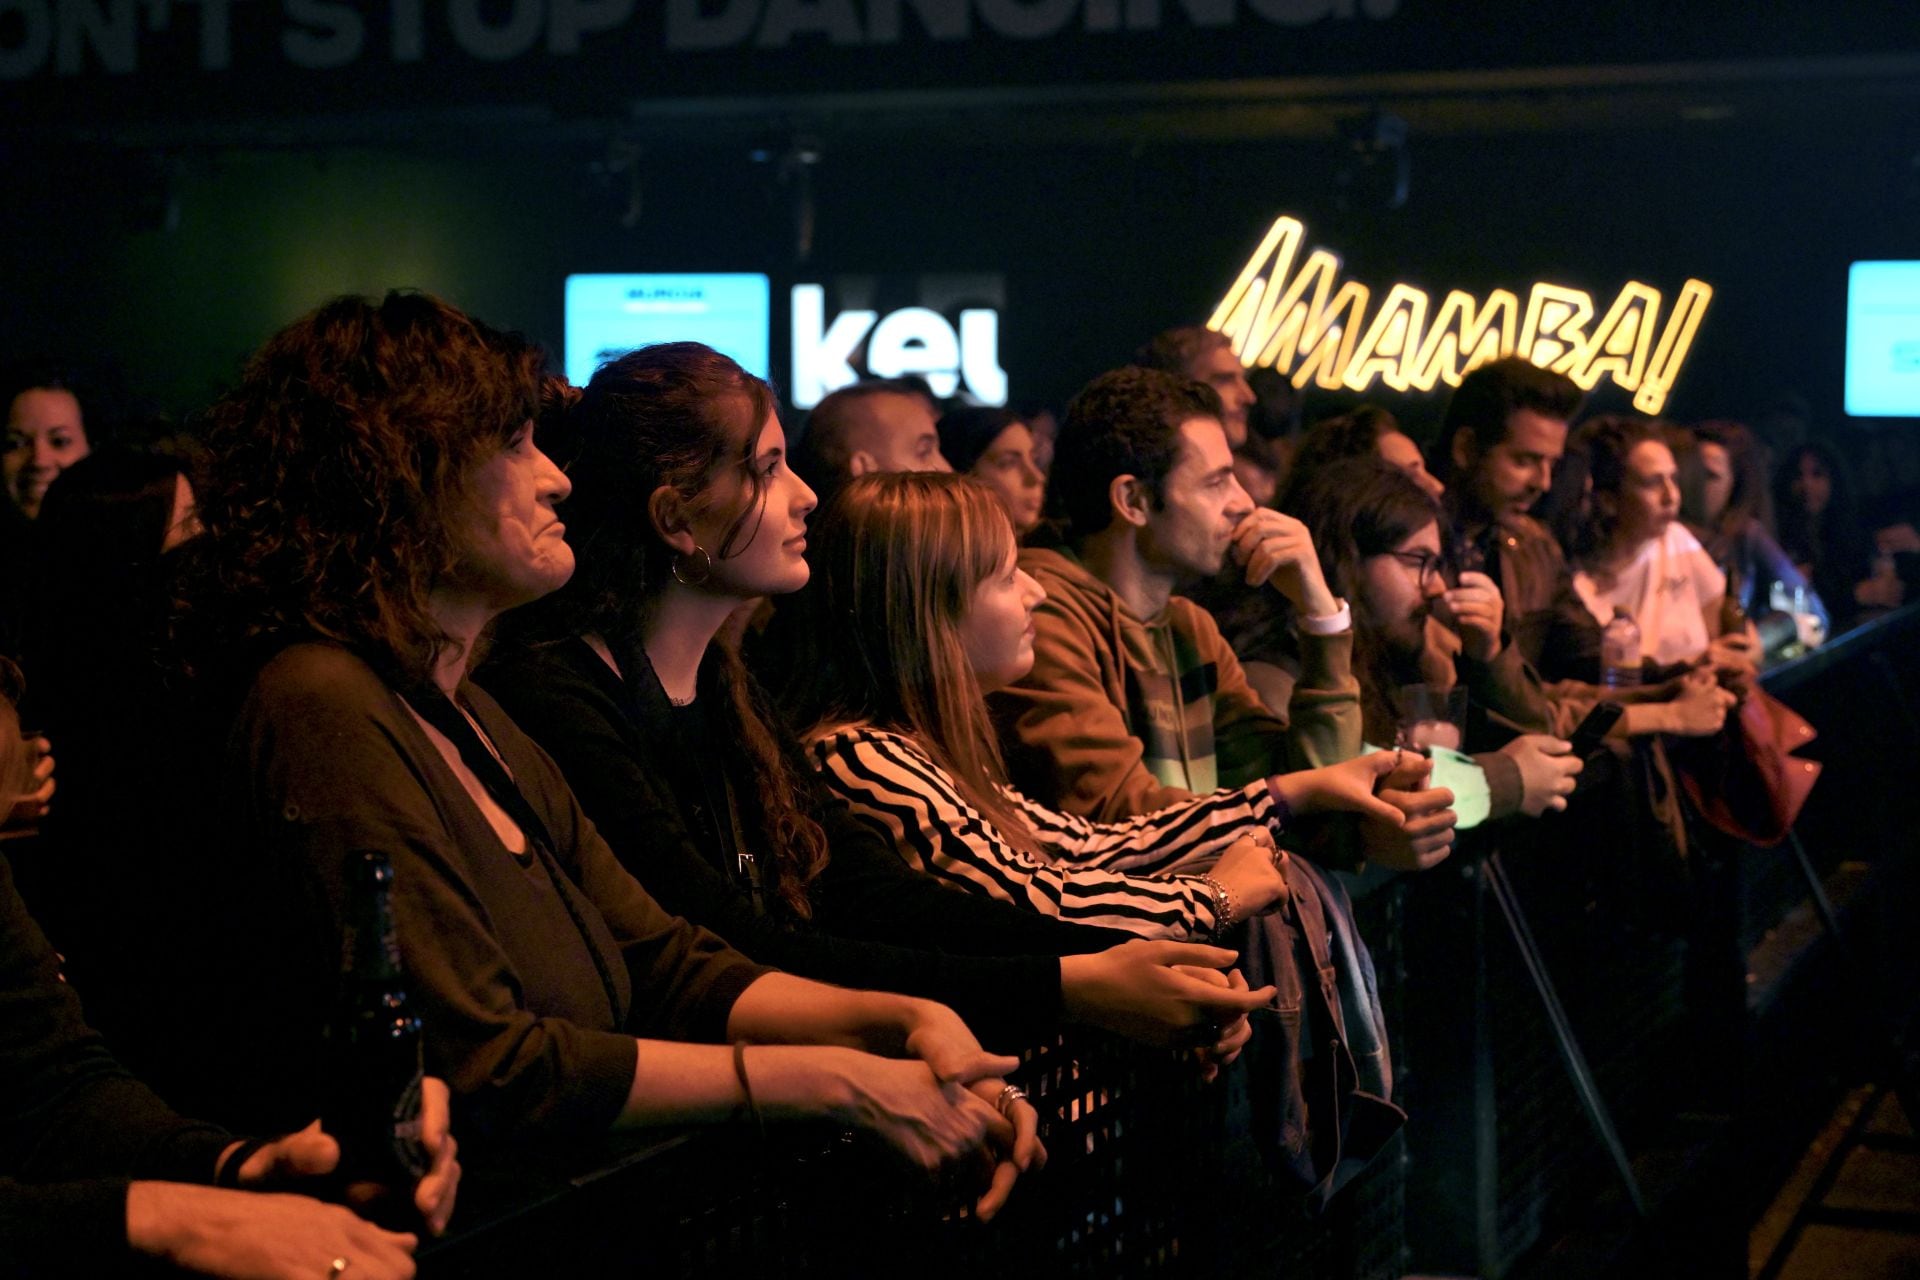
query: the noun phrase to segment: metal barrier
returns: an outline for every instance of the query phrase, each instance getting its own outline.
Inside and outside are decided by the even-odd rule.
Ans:
[[[1407,1024],[1396,1037],[1410,1122],[1409,1237],[1419,1267],[1500,1277],[1613,1188],[1625,1188],[1611,1220],[1626,1235],[1646,1217],[1633,1148],[1680,1110],[1728,1116],[1721,1166],[1750,1177],[1765,1164],[1748,1149],[1754,1031],[1764,1012],[1743,959],[1793,909],[1825,902],[1819,872],[1798,837],[1769,850],[1713,839],[1660,883],[1627,845],[1628,822],[1601,839],[1603,859],[1580,861],[1580,839],[1614,815],[1589,812],[1464,838],[1449,864],[1407,884]],[[1813,720],[1821,736],[1806,754],[1829,764],[1799,826],[1827,865],[1871,852],[1887,877],[1912,876],[1914,789],[1894,772],[1920,731],[1906,673],[1920,670],[1920,605],[1837,637],[1830,646],[1765,674],[1763,686]],[[1728,1191],[1713,1230],[1744,1232],[1737,1192]]]
[[[577,1176],[468,1188],[457,1234],[422,1257],[426,1277],[708,1274],[778,1276],[887,1274],[1116,1276],[1285,1274],[1292,1280],[1390,1280],[1404,1273],[1410,1225],[1420,1263],[1440,1261],[1498,1277],[1547,1234],[1569,1198],[1607,1177],[1605,1128],[1582,1119],[1582,1096],[1626,1127],[1672,1107],[1673,1068],[1690,1034],[1685,941],[1630,911],[1593,913],[1556,859],[1564,850],[1534,847],[1504,866],[1466,841],[1449,868],[1381,888],[1355,902],[1359,927],[1372,949],[1412,1127],[1320,1216],[1306,1217],[1268,1173],[1253,1132],[1244,1070],[1203,1086],[1185,1058],[1079,1032],[1030,1053],[1018,1077],[1041,1112],[1049,1166],[1023,1180],[1000,1220],[984,1225],[948,1208],[865,1145],[814,1132],[779,1137],[763,1149],[734,1129],[638,1143]],[[1897,683],[1920,628],[1915,607],[1768,677],[1768,687],[1817,720],[1831,758],[1862,737],[1859,727],[1822,705],[1823,691],[1841,678]],[[1900,700],[1888,691],[1876,703],[1898,733]],[[1836,838],[1833,813],[1812,812],[1823,843]],[[1569,1074],[1569,1044],[1591,1069]]]
[[[1023,1179],[1008,1207],[993,1224],[981,1224],[950,1208],[868,1145],[809,1130],[775,1137],[764,1150],[736,1129],[644,1142],[575,1177],[470,1187],[457,1235],[426,1250],[421,1267],[427,1277],[665,1274],[850,1275],[854,1274],[1128,1276],[1281,1273],[1304,1280],[1392,1280],[1402,1274],[1403,1161],[1392,1146],[1320,1216],[1308,1217],[1267,1172],[1251,1129],[1243,1071],[1203,1085],[1185,1055],[1143,1049],[1097,1034],[1075,1034],[1030,1053],[1018,1076],[1041,1114],[1049,1165]]]

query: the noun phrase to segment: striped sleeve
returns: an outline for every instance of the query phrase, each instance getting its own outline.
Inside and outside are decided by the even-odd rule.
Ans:
[[[1193,876],[1150,877],[1039,862],[1015,849],[959,792],[950,776],[905,737],[863,728],[834,733],[812,745],[812,758],[828,788],[847,802],[855,815],[887,839],[906,863],[968,891],[988,895],[1072,922],[1121,930],[1146,938],[1180,940],[1209,938],[1216,922],[1210,892]]]
[[[1198,796],[1121,821],[1097,822],[1052,810],[1009,788],[1004,793],[1016,803],[1042,846],[1058,861],[1074,868],[1095,868],[1132,874],[1204,873],[1233,843],[1255,826],[1264,826],[1277,838],[1280,834],[1277,808],[1264,778],[1240,788],[1229,788]]]

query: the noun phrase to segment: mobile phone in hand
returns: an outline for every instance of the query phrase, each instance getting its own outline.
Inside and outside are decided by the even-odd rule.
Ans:
[[[1618,702],[1604,701],[1595,705],[1583,719],[1571,737],[1571,754],[1582,759],[1593,753],[1624,712],[1623,706]]]

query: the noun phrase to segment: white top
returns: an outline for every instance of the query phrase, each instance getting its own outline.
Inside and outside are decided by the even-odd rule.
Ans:
[[[1640,628],[1643,655],[1665,665],[1693,659],[1706,652],[1709,641],[1704,609],[1725,594],[1726,578],[1690,530],[1675,520],[1661,538],[1647,542],[1630,562],[1604,581],[1583,567],[1574,573],[1574,588],[1588,609],[1603,626],[1612,620],[1616,606],[1625,606]]]

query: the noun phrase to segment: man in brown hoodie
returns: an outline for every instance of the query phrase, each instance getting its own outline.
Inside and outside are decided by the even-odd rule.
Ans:
[[[1151,811],[1185,797],[1281,772],[1345,760],[1362,751],[1358,688],[1350,669],[1352,638],[1349,609],[1328,590],[1306,527],[1277,511],[1258,510],[1234,477],[1218,397],[1207,387],[1158,370],[1128,367],[1100,376],[1076,397],[1061,428],[1049,494],[1050,513],[1063,523],[1058,544],[1026,547],[1019,562],[1049,593],[1037,610],[1033,672],[994,699],[1012,780],[1019,789],[1071,813],[1106,821]],[[1268,708],[1251,689],[1236,657],[1204,610],[1173,592],[1178,581],[1220,572],[1229,554],[1244,567],[1250,588],[1270,586],[1288,596],[1298,621],[1302,671],[1287,708]],[[1418,792],[1432,808],[1400,834],[1440,849],[1449,841],[1448,792]],[[1392,783],[1414,786],[1412,771]]]

